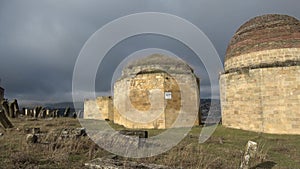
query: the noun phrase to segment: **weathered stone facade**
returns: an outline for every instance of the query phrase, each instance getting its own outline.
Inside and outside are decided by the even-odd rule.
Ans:
[[[109,103],[109,108],[102,108],[107,106],[104,98],[100,97],[95,100],[86,100],[84,104],[84,118],[105,119],[107,118],[117,124],[123,125],[128,128],[157,128],[162,129],[174,127],[186,127],[199,124],[200,115],[199,106],[200,99],[199,92],[199,80],[195,75],[190,67],[181,60],[161,55],[155,54],[132,62],[123,69],[121,78],[114,83],[114,97],[108,101],[113,103]],[[113,106],[113,110],[109,109]]]
[[[300,22],[296,19],[292,17],[284,15],[264,15],[250,20],[237,31],[228,48],[225,63],[225,73],[221,75],[220,80],[221,101],[222,113],[222,122],[224,126],[241,129],[267,133],[288,134],[300,134],[300,33]]]
[[[123,71],[122,77],[114,84],[114,122],[129,128],[159,128],[161,129],[175,127],[186,127],[192,124],[199,124],[199,80],[194,74],[192,69],[186,64],[178,59],[176,59],[161,55],[152,55],[142,59],[140,59],[128,65]],[[175,120],[180,116],[180,122]]]
[[[101,97],[97,97],[94,101],[94,99],[86,99],[84,102],[84,118],[86,119],[90,119],[109,120],[113,120],[113,100],[111,96],[99,96]]]

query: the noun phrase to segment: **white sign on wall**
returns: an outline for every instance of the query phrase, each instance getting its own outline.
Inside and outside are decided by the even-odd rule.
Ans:
[[[165,99],[172,99],[172,92],[165,92]]]

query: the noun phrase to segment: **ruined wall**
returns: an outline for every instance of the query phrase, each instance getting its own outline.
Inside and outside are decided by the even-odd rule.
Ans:
[[[97,103],[97,105],[99,109],[100,114],[102,115],[102,119],[107,120],[105,119],[113,121],[113,100],[111,96],[100,96],[102,97],[97,97],[96,101]]]
[[[113,120],[113,100],[111,96],[100,96],[102,97],[97,97],[96,100],[92,99],[86,99],[84,102],[84,118],[86,119],[90,119],[107,120],[105,119]]]
[[[279,67],[261,68],[239,71],[241,72],[234,72],[221,75],[220,80],[222,116],[222,124],[229,127],[254,131],[260,132],[284,134],[300,134],[300,113],[299,109],[300,105],[300,66],[288,66],[286,67]]]

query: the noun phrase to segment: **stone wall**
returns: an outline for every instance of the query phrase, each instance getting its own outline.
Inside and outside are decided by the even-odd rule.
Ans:
[[[265,64],[283,63],[289,61],[300,61],[300,48],[282,48],[284,49],[279,49],[267,50],[249,53],[241,55],[237,57],[232,57],[227,59],[224,66],[226,71],[230,71],[230,70],[242,68],[247,67],[252,67],[259,66]]]
[[[114,122],[129,128],[157,128],[161,129],[173,127],[184,127],[193,124],[199,124],[199,119],[197,118],[196,123],[193,115],[198,115],[199,111],[199,89],[197,84],[196,77],[192,74],[176,74],[170,75],[163,72],[152,73],[138,74],[134,77],[123,78],[115,83],[114,90]],[[171,92],[171,99],[165,99],[165,92]],[[181,112],[182,113],[180,122],[177,121],[177,125],[174,125]],[[184,88],[180,90],[179,82]],[[187,100],[183,100],[182,93]],[[178,83],[175,79],[181,79]],[[182,104],[188,105],[182,108]]]
[[[140,74],[133,78],[126,78],[119,81],[115,83],[114,90],[114,104],[115,108],[114,117],[114,122],[125,126],[129,128],[165,128],[165,119],[164,108],[165,104],[164,99],[162,94],[164,90],[164,73],[153,73],[151,74]],[[153,113],[156,116],[148,116]]]
[[[109,120],[113,120],[113,100],[111,96],[100,96],[102,97],[98,97],[95,99],[86,99],[84,102],[84,118],[87,119],[93,119],[104,120],[108,119]]]
[[[261,132],[283,134],[300,134],[300,113],[299,109],[300,105],[300,66],[277,67],[262,68],[243,70],[221,75],[220,81],[222,116],[222,122],[224,126],[235,128]],[[290,52],[295,50],[286,50]],[[269,52],[274,53],[274,50]]]

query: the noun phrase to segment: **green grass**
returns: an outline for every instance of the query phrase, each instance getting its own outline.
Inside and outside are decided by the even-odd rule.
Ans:
[[[218,126],[212,136],[204,144],[199,144],[198,138],[202,128],[200,127],[193,127],[189,134],[176,146],[161,155],[147,158],[137,159],[120,158],[123,160],[166,165],[175,168],[223,168],[225,169],[238,168],[246,143],[250,140],[254,141],[258,143],[258,152],[256,157],[251,160],[251,166],[253,167],[261,163],[271,161],[275,163],[274,169],[297,169],[300,165],[300,135],[280,135],[264,134],[234,129],[226,128],[222,126]],[[5,134],[0,139],[0,168],[85,168],[84,163],[95,158],[110,155],[110,153],[97,146],[87,137],[83,137],[75,140],[69,139],[65,140],[53,139],[46,144],[40,144],[28,145],[25,141],[26,135],[23,130],[29,127],[40,127],[45,136],[40,142],[47,142],[46,136],[50,131],[58,133],[65,128],[72,128],[81,127],[80,123],[76,119],[66,118],[47,120],[27,121],[24,119],[12,119],[15,128],[6,130],[0,127],[0,132]],[[154,136],[159,134],[165,130],[154,130],[148,130],[150,136]],[[105,123],[104,121],[91,120],[89,122],[92,126]],[[113,129],[120,130],[125,128],[122,126],[113,124],[109,122]]]

